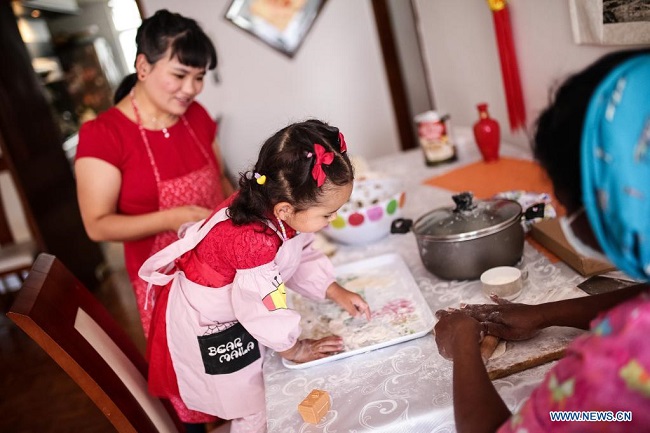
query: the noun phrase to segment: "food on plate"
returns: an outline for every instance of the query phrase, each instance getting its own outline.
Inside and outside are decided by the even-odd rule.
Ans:
[[[372,316],[370,322],[363,318],[355,318],[331,301],[313,302],[296,295],[291,298],[292,307],[301,314],[301,327],[303,331],[300,338],[319,339],[329,335],[336,335],[342,337],[346,351],[354,350],[391,340],[418,332],[428,327],[421,310],[406,290],[400,290],[400,273],[389,269],[377,269],[371,274],[346,274],[337,278],[338,283],[350,290],[357,292],[367,300],[371,306]]]

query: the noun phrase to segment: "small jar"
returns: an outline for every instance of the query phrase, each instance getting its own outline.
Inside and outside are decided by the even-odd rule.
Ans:
[[[449,130],[448,125],[449,115],[440,116],[436,111],[428,111],[417,115],[414,119],[417,125],[419,142],[424,154],[426,166],[434,166],[442,163],[455,161],[457,159],[456,148],[448,133]]]

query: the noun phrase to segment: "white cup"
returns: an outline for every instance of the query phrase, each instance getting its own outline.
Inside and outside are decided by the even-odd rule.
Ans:
[[[524,280],[521,270],[515,267],[507,266],[500,266],[488,270],[483,273],[480,278],[484,294],[489,298],[492,293],[503,299],[512,300],[518,297],[522,292]]]

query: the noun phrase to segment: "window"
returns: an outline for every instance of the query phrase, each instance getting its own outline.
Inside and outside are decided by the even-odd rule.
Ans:
[[[110,0],[108,5],[111,10],[113,23],[118,35],[118,38],[124,59],[128,68],[131,73],[135,72],[134,64],[136,55],[136,49],[135,38],[137,30],[141,23],[140,13],[135,0]]]

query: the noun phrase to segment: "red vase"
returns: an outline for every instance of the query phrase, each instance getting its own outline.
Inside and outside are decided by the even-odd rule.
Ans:
[[[475,140],[485,162],[493,162],[499,160],[500,128],[498,122],[489,116],[486,102],[476,105],[479,113],[479,120],[474,124],[473,129]]]

